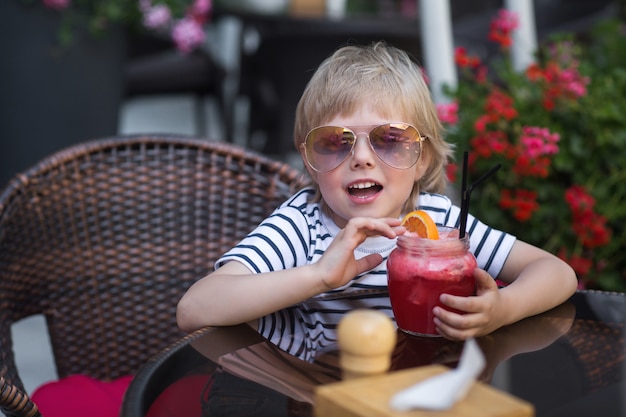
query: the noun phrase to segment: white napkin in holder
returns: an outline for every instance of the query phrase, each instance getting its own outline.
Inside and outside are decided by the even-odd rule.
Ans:
[[[474,338],[470,338],[465,343],[459,363],[456,368],[429,378],[401,391],[392,397],[390,403],[391,408],[400,411],[407,411],[412,409],[441,410],[449,409],[458,401],[464,398],[471,386],[485,366],[485,359]]]

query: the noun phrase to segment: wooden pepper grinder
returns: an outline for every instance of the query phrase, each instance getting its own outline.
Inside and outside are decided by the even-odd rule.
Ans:
[[[340,352],[340,364],[344,379],[349,379],[385,373],[390,369],[391,355],[396,343],[396,329],[391,319],[381,312],[375,310],[359,309],[349,313],[340,321],[337,331],[337,335]]]

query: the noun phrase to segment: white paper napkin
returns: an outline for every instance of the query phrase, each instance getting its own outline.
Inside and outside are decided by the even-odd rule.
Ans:
[[[473,382],[484,368],[485,364],[485,357],[474,339],[470,338],[465,343],[459,363],[455,369],[437,375],[427,379],[394,395],[389,403],[392,408],[399,411],[406,411],[417,408],[431,410],[443,410],[451,408],[455,403],[465,397]]]

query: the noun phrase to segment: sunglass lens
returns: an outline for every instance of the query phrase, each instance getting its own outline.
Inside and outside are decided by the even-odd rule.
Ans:
[[[418,131],[412,126],[404,123],[393,123],[379,126],[373,129],[370,133],[370,140],[373,148],[381,159],[390,166],[403,169],[408,168],[415,164],[419,156],[420,139]]]
[[[349,130],[341,127],[325,126],[313,130],[309,134],[306,141],[306,156],[311,166],[315,169],[321,171],[326,171],[331,170],[340,165],[349,153],[354,142],[354,134]]]

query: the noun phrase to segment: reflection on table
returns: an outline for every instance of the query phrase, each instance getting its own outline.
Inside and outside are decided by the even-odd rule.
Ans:
[[[172,416],[215,415],[308,416],[313,414],[314,392],[316,386],[340,380],[342,375],[338,365],[338,350],[327,347],[313,355],[303,351],[300,356],[309,360],[289,355],[264,339],[247,325],[230,327],[208,328],[194,333],[168,349],[145,366],[132,383],[124,403],[122,416]],[[502,328],[477,340],[488,362],[480,379],[500,390],[508,392],[533,404],[538,416],[564,416],[581,415],[626,416],[626,401],[623,394],[626,390],[626,295],[600,292],[578,292],[566,303],[550,311]],[[441,364],[454,368],[458,362],[464,344],[440,338],[418,338],[398,332],[398,341],[392,357],[392,371],[431,364]]]

